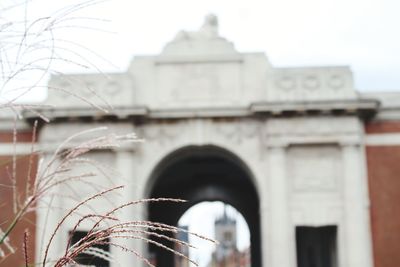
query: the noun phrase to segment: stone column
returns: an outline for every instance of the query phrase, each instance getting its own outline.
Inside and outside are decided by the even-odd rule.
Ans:
[[[367,185],[366,168],[365,163],[364,150],[358,144],[347,144],[342,147],[343,151],[343,157],[344,175],[343,179],[344,205],[344,222],[345,226],[344,233],[345,238],[346,264],[347,267],[373,267],[371,237],[368,194]]]
[[[137,182],[136,171],[137,162],[135,160],[135,152],[132,148],[126,147],[116,151],[116,168],[120,176],[115,184],[123,184],[125,187],[122,192],[120,203],[121,204],[127,203],[141,198],[137,189],[136,180]],[[120,249],[112,248],[112,252],[119,264],[113,263],[111,267],[122,266],[141,266],[142,261],[130,252],[121,251]],[[123,209],[119,216],[122,221],[127,221],[142,220],[141,211],[141,207],[137,206],[131,206]],[[120,239],[116,242],[134,250],[142,255],[144,253],[142,241],[130,239]]]
[[[292,230],[290,229],[288,197],[287,186],[285,150],[285,146],[276,146],[268,148],[268,177],[269,211],[269,226],[270,238],[269,247],[263,249],[269,251],[270,261],[270,267],[292,267],[292,257],[293,253],[292,242],[294,237],[291,236]],[[264,258],[264,266],[267,265]],[[262,227],[266,227],[265,222]]]

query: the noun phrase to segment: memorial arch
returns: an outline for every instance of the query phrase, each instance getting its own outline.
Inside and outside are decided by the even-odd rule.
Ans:
[[[191,200],[188,204],[159,210],[153,205],[124,213],[124,219],[154,219],[175,224],[180,215],[192,205],[200,201],[217,199],[230,203],[244,215],[251,229],[253,267],[301,267],[312,261],[317,267],[374,267],[373,250],[378,263],[399,256],[386,248],[399,246],[383,234],[389,232],[399,235],[399,230],[389,222],[399,220],[391,211],[397,207],[398,193],[390,191],[398,184],[398,161],[387,163],[387,148],[394,155],[400,155],[400,98],[399,94],[361,93],[354,88],[352,72],[348,66],[275,68],[263,52],[243,53],[237,51],[232,43],[219,35],[217,17],[209,16],[198,31],[181,31],[167,44],[159,55],[135,57],[126,72],[107,74],[73,74],[52,76],[48,87],[63,89],[49,91],[48,103],[58,107],[40,110],[53,121],[43,126],[39,134],[39,145],[50,155],[61,141],[78,132],[96,127],[108,127],[109,132],[123,133],[134,132],[147,142],[103,150],[94,156],[119,170],[122,175],[113,182],[126,184],[126,192],[117,200],[121,202],[149,197],[181,197]],[[84,96],[97,105],[103,105],[98,97],[92,94],[93,90],[104,96],[114,108],[107,114],[99,112],[65,91]],[[48,218],[48,226],[52,228],[63,214],[55,209]],[[132,265],[132,255],[117,254],[122,266]],[[55,241],[54,252],[65,243],[65,236],[70,229],[65,228],[62,236]],[[147,253],[147,247],[139,243],[131,243],[140,252]],[[47,218],[46,212],[37,211],[38,224]],[[28,123],[38,116],[25,111],[25,118]],[[37,246],[41,244],[42,229],[37,228]],[[170,264],[170,257],[160,253],[160,257]],[[60,205],[70,205],[67,201],[56,199]],[[2,119],[12,126],[12,117]],[[306,246],[310,245],[313,252],[308,256]],[[380,197],[388,193],[389,202]],[[27,122],[21,129],[31,129]],[[1,148],[11,148],[10,143]]]

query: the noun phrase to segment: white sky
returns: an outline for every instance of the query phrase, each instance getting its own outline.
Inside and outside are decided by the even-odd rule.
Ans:
[[[278,67],[291,66],[324,65],[350,65],[354,72],[356,88],[363,91],[374,90],[400,90],[400,36],[399,32],[400,18],[398,14],[400,7],[400,1],[396,0],[248,0],[244,1],[228,0],[173,0],[165,1],[147,0],[143,1],[127,0],[109,0],[97,4],[74,14],[109,20],[109,22],[91,22],[87,20],[68,21],[62,25],[79,25],[80,28],[74,27],[60,29],[57,33],[58,38],[72,40],[96,52],[108,60],[113,62],[115,67],[95,57],[89,57],[102,71],[124,71],[134,55],[159,53],[166,42],[170,41],[180,29],[197,30],[201,25],[206,14],[213,13],[219,17],[220,33],[235,44],[236,48],[241,52],[261,51],[266,53],[273,65]],[[83,1],[75,0],[33,0],[28,7],[28,16],[33,17],[44,16],[64,6]],[[56,67],[65,72],[80,72],[85,71],[77,66],[63,64]],[[82,26],[96,27],[113,33],[98,32],[91,30],[84,30]],[[0,0],[0,4],[14,2],[10,0]],[[88,53],[81,49],[80,53],[88,57]]]
[[[400,36],[399,32],[400,20],[400,1],[396,0],[248,0],[244,1],[226,0],[184,0],[154,1],[110,0],[87,9],[87,13],[95,17],[109,19],[111,23],[105,23],[105,28],[117,33],[112,35],[94,38],[89,34],[79,37],[79,41],[110,59],[124,71],[132,56],[140,54],[156,54],[160,52],[165,43],[172,39],[180,29],[197,30],[201,25],[206,14],[212,12],[219,16],[220,34],[233,42],[240,52],[264,51],[274,66],[326,65],[350,65],[355,73],[356,87],[362,90],[400,90]],[[62,1],[49,1],[45,2],[55,2],[60,6]]]

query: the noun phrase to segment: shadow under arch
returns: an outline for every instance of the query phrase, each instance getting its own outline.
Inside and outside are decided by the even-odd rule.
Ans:
[[[172,225],[177,225],[179,219],[191,206],[204,201],[221,201],[229,204],[236,208],[244,217],[249,227],[251,246],[251,266],[256,267],[261,267],[261,252],[259,204],[259,199],[257,191],[254,185],[254,179],[249,169],[240,158],[228,150],[215,146],[209,145],[205,146],[190,146],[182,148],[166,156],[154,169],[150,178],[147,190],[148,196],[153,198],[166,197],[185,199],[189,202],[183,204],[169,203],[149,203],[148,208],[148,220],[165,223]],[[158,267],[174,267],[174,254],[151,244],[149,248],[154,256]],[[172,243],[163,243],[172,247]]]

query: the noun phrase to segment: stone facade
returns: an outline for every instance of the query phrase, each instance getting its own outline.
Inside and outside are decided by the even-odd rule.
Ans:
[[[235,50],[233,44],[219,35],[217,17],[210,15],[199,31],[178,33],[160,55],[135,57],[126,73],[110,74],[84,74],[53,76],[50,82],[48,103],[55,106],[41,111],[52,119],[53,123],[44,125],[40,131],[39,145],[50,154],[59,142],[80,131],[99,126],[108,126],[110,130],[122,133],[135,132],[147,141],[143,144],[107,150],[93,156],[119,170],[122,178],[115,178],[128,185],[120,201],[150,197],[159,180],[158,171],[174,155],[184,158],[191,149],[214,148],[228,152],[222,155],[248,173],[247,182],[253,185],[259,201],[255,212],[260,228],[258,261],[253,262],[253,266],[296,267],[296,226],[320,227],[329,225],[337,227],[337,267],[390,267],[400,265],[400,259],[396,251],[400,251],[400,218],[396,212],[400,189],[397,177],[397,159],[400,155],[400,94],[360,93],[354,89],[352,72],[348,67],[274,68],[263,53],[241,53]],[[147,219],[150,212],[143,207],[124,214],[124,218]],[[63,213],[54,211],[47,223],[48,227],[53,228]],[[107,115],[92,107],[81,96],[95,105],[112,109]],[[57,238],[54,253],[66,243],[65,234]],[[131,255],[120,254],[119,258],[125,267],[132,262]],[[10,144],[1,142],[2,154],[12,153]],[[36,218],[39,226],[47,215],[39,210]],[[140,243],[131,243],[140,251],[147,251]],[[25,116],[28,120],[36,116],[26,112]],[[61,205],[71,205],[63,200],[59,200]],[[38,226],[37,231],[41,233],[43,229]],[[188,152],[178,154],[183,149]],[[208,200],[206,196],[198,198]]]

